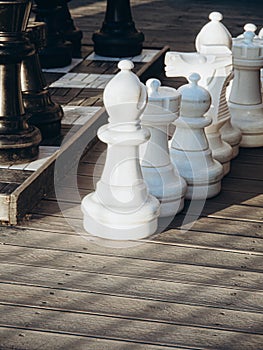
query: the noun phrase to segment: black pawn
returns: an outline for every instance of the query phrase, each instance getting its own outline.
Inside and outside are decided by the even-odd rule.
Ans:
[[[46,26],[44,22],[29,22],[27,29],[27,35],[30,41],[35,47],[35,54],[25,58],[22,62],[21,77],[22,90],[24,106],[27,113],[30,114],[29,124],[37,126],[40,130],[43,138],[47,138],[56,136],[60,134],[61,126],[61,120],[63,116],[63,109],[57,104],[52,102],[48,88],[44,77],[41,68],[38,54],[38,50],[45,46],[45,40]]]
[[[20,73],[22,60],[34,54],[34,48],[27,39],[25,32],[31,8],[31,1],[25,0],[11,0],[7,1],[0,1],[0,83],[1,87],[0,92],[0,164],[21,163],[27,162],[37,158],[41,136],[40,132],[36,127],[28,125],[27,120],[29,116],[25,114],[22,99]]]
[[[38,22],[45,22],[47,26],[47,42],[45,47],[39,51],[39,56],[42,69],[43,68],[49,68],[64,67],[70,64],[72,60],[72,43],[65,41],[63,34],[60,30],[59,13],[61,9],[60,5],[61,1],[57,0],[35,0],[36,6],[34,10],[36,14],[35,21]]]
[[[132,17],[130,4],[130,0],[108,0],[105,18],[101,29],[93,34],[94,49],[95,53],[102,56],[115,57],[122,57],[135,56],[140,54],[142,50],[142,46],[144,39],[143,33],[136,30]]]

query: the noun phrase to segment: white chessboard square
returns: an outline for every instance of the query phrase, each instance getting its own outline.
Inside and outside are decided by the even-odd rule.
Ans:
[[[71,125],[83,125],[91,119],[101,108],[102,107],[90,106],[63,106],[64,115],[62,120],[62,124],[70,126]]]
[[[104,89],[107,84],[114,76],[115,75],[109,74],[94,74],[74,73],[67,73],[59,79],[51,84],[50,87],[55,88],[85,88]]]
[[[34,161],[20,164],[11,164],[7,166],[1,165],[0,164],[0,168],[7,168],[13,170],[23,170],[36,171],[59,149],[59,147],[51,146],[40,146],[39,149],[39,154],[38,158]]]
[[[159,51],[160,50],[148,49],[143,49],[141,54],[133,57],[121,57],[123,58],[117,57],[107,57],[98,55],[93,52],[86,58],[86,60],[103,61],[107,61],[112,62],[119,61],[124,59],[128,59],[134,62],[140,63],[141,62],[143,63],[150,62],[153,58]]]
[[[43,72],[52,73],[64,73],[64,74],[69,72],[83,61],[83,59],[81,58],[72,58],[71,64],[67,66],[63,67],[51,68],[43,68],[42,70]]]

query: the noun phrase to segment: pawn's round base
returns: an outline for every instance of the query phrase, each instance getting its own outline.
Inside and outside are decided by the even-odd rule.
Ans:
[[[149,196],[147,201],[137,210],[129,213],[130,214],[113,211],[112,209],[105,206],[99,201],[95,192],[83,198],[81,205],[81,209],[84,215],[83,224],[85,230],[92,235],[105,239],[116,240],[136,240],[148,237],[156,232],[158,225],[158,213],[159,203],[157,199],[151,196]],[[144,212],[151,213],[152,208],[156,208],[156,212],[152,215],[144,216]]]
[[[128,33],[127,35],[115,35],[112,33],[108,33],[100,31],[96,31],[93,35],[92,39],[94,43],[94,52],[98,55],[108,57],[123,57],[136,56],[141,54],[144,38],[143,32]]]
[[[28,130],[24,130],[20,134],[10,135],[0,135],[1,142],[0,149],[0,164],[19,164],[29,162],[37,159],[39,151],[39,145],[41,141],[41,136],[40,131],[36,128],[31,126]]]
[[[220,162],[217,161],[212,158],[212,154],[210,149],[199,152],[188,151],[178,150],[174,148],[170,148],[171,159],[174,165],[179,171],[181,176],[186,180],[187,184],[187,188],[185,196],[186,199],[203,200],[214,197],[220,192],[221,188],[221,180],[223,176],[223,167]]]
[[[39,56],[41,67],[46,69],[53,68],[59,68],[67,66],[71,64],[72,58],[72,47],[70,43],[66,43],[68,44],[53,45],[47,46],[43,49],[39,51]]]

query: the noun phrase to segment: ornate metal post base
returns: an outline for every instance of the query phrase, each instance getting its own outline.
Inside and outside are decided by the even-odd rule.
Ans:
[[[38,157],[38,146],[41,140],[41,135],[39,130],[35,127],[27,124],[28,117],[25,113],[22,101],[21,84],[20,75],[21,61],[26,57],[34,54],[34,48],[25,37],[25,31],[31,8],[31,2],[28,0],[11,0],[7,1],[0,1],[0,21],[1,25],[0,40],[0,82],[1,86],[0,93],[0,164],[19,163],[30,161]]]
[[[45,22],[47,26],[47,44],[44,48],[39,51],[39,55],[40,61],[42,68],[49,68],[62,67],[66,66],[70,64],[72,59],[72,46],[70,42],[66,42],[63,35],[60,31],[58,22],[60,7],[60,1],[52,0],[53,1],[41,0],[35,0],[36,5],[35,10],[36,15],[35,20],[37,22]]]
[[[28,120],[29,124],[37,126],[40,130],[43,138],[53,137],[60,133],[61,125],[61,119],[63,116],[63,109],[57,104],[52,102],[46,82],[42,72],[38,55],[38,50],[45,46],[45,42],[46,26],[44,22],[29,22],[27,29],[27,36],[32,44],[35,46],[35,54],[27,57],[22,61],[21,78],[22,90],[24,106],[27,113],[31,115],[30,119]]]
[[[132,19],[130,0],[107,0],[107,6],[105,18],[101,29],[93,34],[94,48],[95,53],[99,55],[111,57],[125,57],[139,55],[142,50],[142,44],[144,40],[144,36],[142,32],[138,32]]]
[[[81,40],[83,36],[83,35],[82,31],[77,28],[76,27],[71,16],[68,6],[68,2],[72,0],[61,0],[60,7],[58,15],[59,16],[58,21],[59,29],[60,31],[63,35],[65,40],[71,42],[72,46],[72,56],[75,57],[81,57]]]

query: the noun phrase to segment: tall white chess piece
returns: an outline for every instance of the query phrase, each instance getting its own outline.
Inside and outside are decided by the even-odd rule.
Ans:
[[[180,116],[175,122],[176,128],[172,140],[170,148],[171,159],[173,163],[178,170],[180,174],[187,182],[187,186],[186,199],[204,199],[212,197],[218,194],[221,189],[221,180],[223,176],[223,166],[217,161],[213,159],[211,151],[209,147],[204,129],[211,123],[210,119],[204,116],[210,106],[211,101],[211,97],[208,91],[197,84],[200,79],[200,75],[196,73],[192,73],[189,78],[190,84],[183,85],[178,89],[182,96]]]
[[[131,61],[124,60],[119,62],[118,66],[121,70],[108,84],[104,91],[104,103],[109,116],[109,123],[101,127],[98,132],[98,137],[104,142],[108,144],[106,160],[103,172],[94,192],[86,196],[83,200],[81,206],[84,216],[84,227],[86,231],[95,236],[115,240],[141,239],[151,235],[157,230],[160,204],[156,198],[148,194],[147,187],[143,179],[139,159],[139,146],[150,138],[150,132],[140,126],[140,117],[146,107],[147,99],[147,91],[145,86],[131,70],[134,66]]]
[[[220,12],[213,12],[209,14],[210,22],[204,25],[203,27],[196,37],[195,44],[197,52],[204,54],[211,54],[222,57],[222,56],[231,54],[232,40],[231,34],[222,22],[223,16]],[[225,80],[220,98],[220,110],[219,112],[221,115],[220,119],[225,121],[222,125],[219,132],[220,132],[222,140],[231,145],[233,149],[232,156],[233,158],[237,156],[239,152],[239,146],[241,139],[241,131],[236,127],[232,125],[230,112],[227,103],[227,87],[230,83],[233,77],[233,72],[226,72]],[[211,130],[211,135],[207,138],[213,138],[215,142],[217,142],[217,148],[222,150],[222,144],[219,144],[220,140],[213,134],[214,126],[210,126],[207,130],[207,135]],[[245,31],[246,30],[256,29],[254,25],[249,23],[244,26]],[[212,139],[210,143],[212,150],[216,147],[212,145]]]
[[[150,193],[159,199],[161,204],[160,211],[160,217],[173,217],[184,208],[184,197],[186,190],[186,182],[178,173],[171,162],[168,146],[168,137],[167,133],[169,124],[178,118],[181,96],[173,87],[161,86],[161,82],[156,79],[149,79],[146,83],[148,94],[148,101],[147,106],[141,118],[143,126],[147,127],[150,131],[151,137],[148,142],[142,145],[140,151],[142,159],[141,161],[143,177],[147,184]]]
[[[255,38],[255,33],[248,31],[244,33],[243,37],[233,39],[233,47],[232,49],[233,55],[234,77],[228,102],[234,125],[240,128],[242,134],[241,147],[259,147],[263,146],[263,107],[261,89],[260,70],[263,66],[263,39]]]

